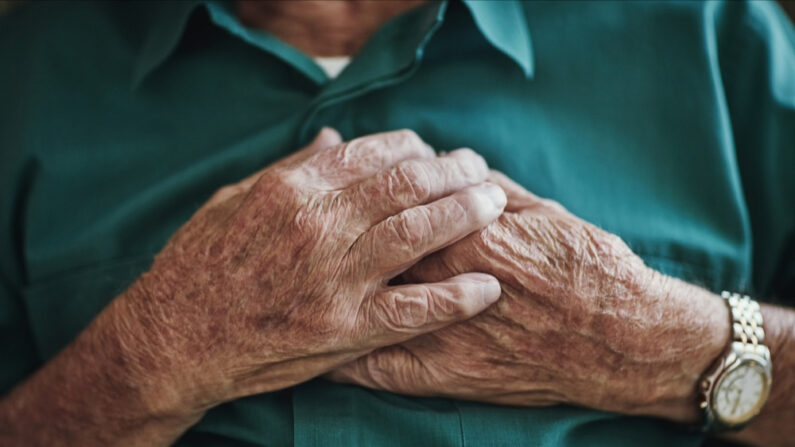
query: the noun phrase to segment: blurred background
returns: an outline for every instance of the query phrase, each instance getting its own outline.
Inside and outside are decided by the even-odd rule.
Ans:
[[[777,0],[783,7],[787,12],[790,18],[795,21],[795,0]],[[1,15],[14,6],[26,0],[23,0],[0,0],[0,15]],[[765,0],[750,0],[753,1],[767,1]],[[28,1],[41,1],[39,0],[27,0]]]
[[[0,0],[0,14],[2,14],[15,4],[19,2],[18,1]]]

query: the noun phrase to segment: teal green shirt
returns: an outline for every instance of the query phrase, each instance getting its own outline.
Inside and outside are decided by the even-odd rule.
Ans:
[[[440,151],[469,146],[531,191],[558,201],[581,217],[621,236],[651,267],[713,290],[738,290],[792,305],[783,298],[795,296],[795,30],[778,6],[767,2],[434,2],[397,17],[380,29],[338,78],[330,81],[312,59],[267,33],[243,27],[223,4],[195,2],[35,3],[18,7],[0,21],[0,393],[5,393],[65,346],[103,307],[143,272],[168,238],[218,187],[238,180],[306,144],[322,126],[336,127],[346,139],[379,131],[410,127]],[[563,406],[544,408],[501,407],[453,400],[408,397],[316,380],[288,390],[245,398],[213,409],[178,442],[186,446],[498,446],[531,445],[547,446],[698,445],[702,438],[666,422]]]

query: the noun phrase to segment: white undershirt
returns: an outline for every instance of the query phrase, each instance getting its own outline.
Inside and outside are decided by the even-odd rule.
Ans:
[[[315,57],[314,60],[323,70],[330,79],[336,78],[345,68],[351,61],[351,56],[336,56],[334,57]]]

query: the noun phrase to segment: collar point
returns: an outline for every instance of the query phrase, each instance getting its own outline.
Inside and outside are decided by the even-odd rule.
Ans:
[[[532,64],[522,65],[522,70],[526,79],[530,80],[534,78],[534,67]]]

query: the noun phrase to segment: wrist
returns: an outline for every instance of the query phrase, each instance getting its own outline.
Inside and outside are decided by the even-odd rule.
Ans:
[[[108,321],[101,336],[113,342],[108,343],[111,349],[110,355],[122,364],[127,382],[136,388],[141,404],[149,414],[176,421],[185,420],[198,420],[210,408],[222,402],[218,389],[213,384],[218,383],[209,370],[200,375],[201,368],[197,354],[190,346],[186,335],[169,326],[167,312],[153,304],[174,298],[156,295],[160,290],[147,285],[150,276],[148,272],[112,303],[104,312]]]
[[[166,376],[155,362],[143,363],[143,352],[152,348],[145,340],[132,339],[119,328],[118,321],[129,321],[128,315],[124,314],[125,294],[116,299],[85,328],[76,339],[32,376],[13,390],[0,404],[0,425],[13,428],[8,437],[17,445],[166,445],[177,439],[182,433],[199,420],[203,413],[174,399],[174,378],[183,379],[179,374],[173,374],[171,380],[163,380]]]
[[[657,337],[658,342],[669,345],[664,360],[654,367],[649,395],[654,397],[643,404],[640,413],[660,417],[678,422],[693,424],[699,423],[702,415],[698,405],[698,385],[702,376],[723,353],[729,343],[730,333],[729,310],[719,296],[701,288],[677,279],[653,271],[651,285],[646,292],[648,300],[659,304],[662,310]]]

